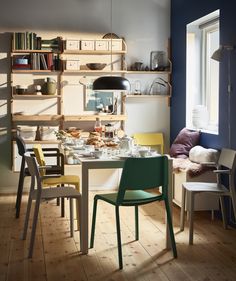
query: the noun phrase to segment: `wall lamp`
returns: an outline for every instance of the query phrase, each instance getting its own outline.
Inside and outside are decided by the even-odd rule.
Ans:
[[[233,45],[222,45],[212,54],[211,58],[216,61],[221,62],[223,58],[224,53],[227,52],[228,56],[227,57],[227,84],[228,102],[228,145],[230,149],[231,147],[231,95],[232,91],[231,74],[231,55],[232,51],[236,50],[236,47]]]

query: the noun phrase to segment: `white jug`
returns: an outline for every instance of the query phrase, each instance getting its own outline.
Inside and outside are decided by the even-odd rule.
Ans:
[[[127,136],[126,136],[122,138],[120,144],[120,149],[127,151],[128,151],[132,150],[133,146],[134,143],[133,138],[131,138]]]

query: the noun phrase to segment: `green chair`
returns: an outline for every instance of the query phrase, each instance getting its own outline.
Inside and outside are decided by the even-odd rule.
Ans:
[[[123,268],[121,240],[120,225],[119,206],[135,206],[135,239],[138,240],[139,236],[138,210],[138,206],[150,203],[156,201],[160,201],[164,200],[166,210],[168,227],[170,232],[171,243],[174,257],[177,258],[177,253],[173,229],[168,197],[168,158],[165,156],[157,156],[159,157],[145,158],[130,158],[126,159],[124,165],[120,181],[118,193],[100,194],[95,195],[94,200],[92,223],[90,246],[92,249],[94,245],[95,225],[96,221],[97,203],[99,199],[111,204],[115,206],[116,217],[117,239],[118,246],[119,268]],[[162,188],[162,193],[154,193],[153,189],[157,189],[161,186]],[[152,189],[152,192],[148,191],[147,189]]]

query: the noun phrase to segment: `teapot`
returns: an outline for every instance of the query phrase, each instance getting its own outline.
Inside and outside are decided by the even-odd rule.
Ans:
[[[126,136],[124,136],[124,137],[120,139],[120,149],[127,151],[133,150],[132,149],[134,142],[133,138]]]

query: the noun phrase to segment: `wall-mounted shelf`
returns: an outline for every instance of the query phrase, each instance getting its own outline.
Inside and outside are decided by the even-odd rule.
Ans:
[[[31,94],[33,95],[27,94],[29,95],[12,95],[12,98],[15,100],[41,100],[48,99],[61,98],[61,96],[59,95],[35,95]]]
[[[61,121],[62,119],[62,115],[29,115],[13,114],[12,117],[12,121],[15,122],[32,122],[39,121],[37,122],[44,121],[50,122],[55,121]]]
[[[125,98],[142,98],[146,99],[155,98],[170,98],[170,96],[168,95],[126,95]]]
[[[101,121],[124,121],[128,118],[127,117],[126,115],[68,115],[64,116],[64,122],[75,121],[95,121],[98,116]]]
[[[47,70],[40,70],[26,69],[28,70],[24,69],[26,70],[22,69],[23,70],[19,69],[21,70],[15,69],[14,70],[13,68],[12,73],[22,74],[26,73],[31,74],[29,73],[34,74],[54,74],[56,75],[61,73],[61,71]]]
[[[73,74],[77,73],[78,74],[86,74],[90,75],[99,74],[97,75],[109,74],[113,73],[114,74],[124,74],[127,72],[124,70],[118,70],[114,71],[104,70],[64,70],[62,74]]]
[[[65,54],[84,55],[110,55],[111,53],[111,51],[94,50],[64,50],[62,54],[62,55]],[[112,54],[125,54],[126,52],[126,50],[122,50],[118,51],[112,51]]]
[[[149,74],[147,75],[153,74],[157,75],[162,74],[171,74],[171,71],[169,70],[165,71],[126,71],[127,74],[136,74],[134,75],[141,74]]]
[[[23,50],[19,49],[15,49],[13,50],[12,50],[11,54],[17,54],[32,53],[60,53],[60,50],[42,50],[34,49],[36,50],[28,49]]]

